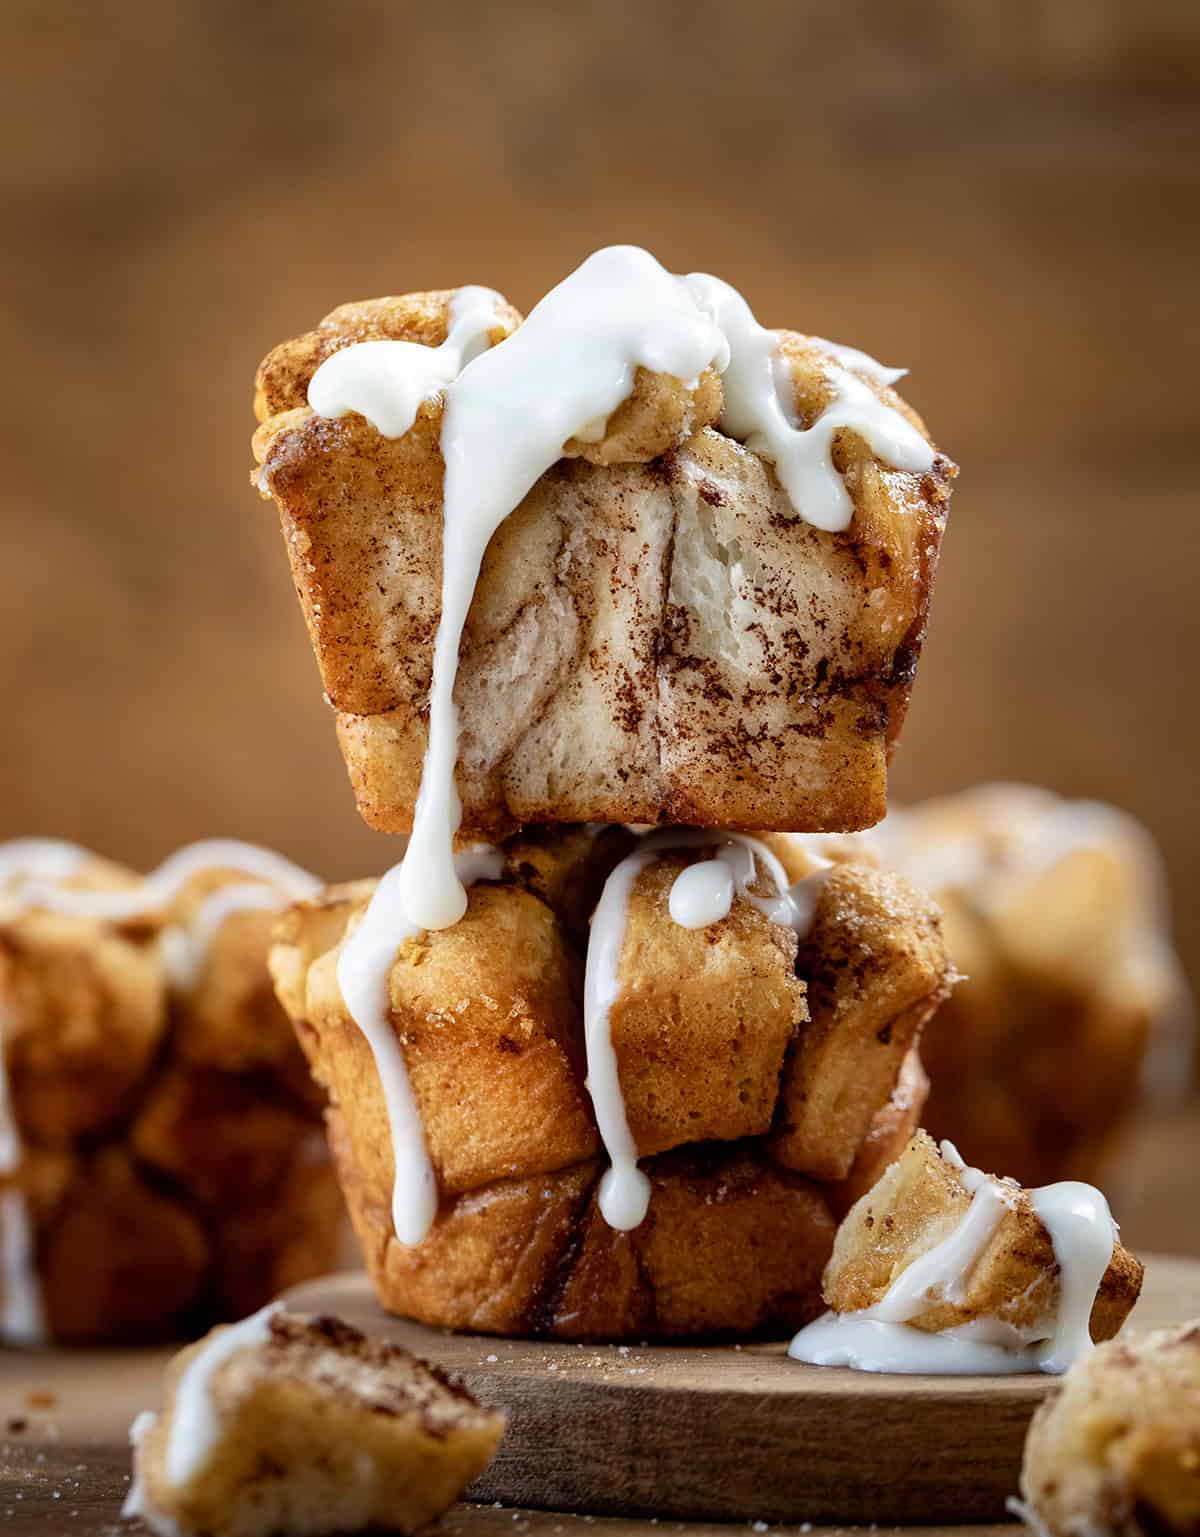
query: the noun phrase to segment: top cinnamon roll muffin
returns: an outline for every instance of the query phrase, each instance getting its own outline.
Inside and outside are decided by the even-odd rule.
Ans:
[[[256,486],[279,506],[291,567],[361,812],[370,824],[448,850],[456,798],[464,837],[497,839],[530,822],[672,823],[757,829],[850,830],[875,823],[886,810],[887,764],[904,716],[925,629],[930,590],[955,466],[931,444],[921,421],[890,387],[900,373],[821,339],[760,327],[736,290],[708,276],[673,277],[644,251],[621,246],[595,253],[524,319],[490,289],[466,288],[342,305],[311,332],[272,350],[257,374]]]

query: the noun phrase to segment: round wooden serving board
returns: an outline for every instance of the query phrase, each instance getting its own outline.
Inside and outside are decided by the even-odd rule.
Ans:
[[[377,1306],[364,1276],[345,1274],[296,1288],[285,1299],[298,1310],[335,1313],[373,1335],[395,1341],[457,1375],[484,1403],[505,1406],[511,1421],[495,1463],[469,1493],[471,1499],[552,1510],[704,1520],[788,1522],[953,1522],[1003,1519],[1005,1498],[1016,1492],[1024,1435],[1031,1414],[1055,1380],[1044,1376],[934,1378],[877,1375],[800,1365],[787,1359],[783,1343],[730,1346],[581,1346],[449,1334],[391,1317]],[[1152,1256],[1132,1328],[1155,1328],[1200,1315],[1200,1262]]]

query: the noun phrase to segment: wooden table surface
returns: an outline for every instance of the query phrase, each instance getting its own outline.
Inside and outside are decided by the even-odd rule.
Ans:
[[[162,1370],[173,1349],[56,1351],[35,1356],[12,1353],[0,1357],[0,1532],[5,1537],[118,1537],[144,1533],[142,1524],[122,1523],[118,1514],[129,1486],[130,1462],[124,1435],[136,1412],[159,1401]],[[746,1530],[744,1525],[582,1516],[501,1506],[460,1504],[441,1521],[438,1537],[632,1537],[634,1533],[666,1537],[706,1537]],[[993,1525],[921,1527],[922,1537],[996,1537],[1012,1528]],[[802,1524],[769,1528],[780,1537],[801,1534],[822,1537],[864,1529]],[[899,1537],[905,1528],[884,1525],[871,1530],[879,1537]]]
[[[172,1351],[168,1348],[0,1354],[0,1534],[74,1533],[89,1537],[116,1530],[131,1471],[126,1430],[138,1412],[161,1402],[162,1370]],[[786,1422],[791,1378],[784,1382],[775,1350],[756,1346],[735,1357],[730,1349],[648,1348],[637,1353],[648,1362],[634,1379],[629,1351],[599,1346],[577,1353],[569,1346],[474,1339],[423,1332],[420,1348],[448,1364],[483,1398],[499,1397],[513,1408],[512,1438],[526,1435],[542,1421],[528,1417],[513,1382],[538,1376],[556,1398],[570,1399],[569,1387],[611,1394],[625,1387],[649,1439],[639,1448],[613,1446],[613,1468],[600,1473],[618,1483],[640,1468],[643,1496],[609,1501],[608,1509],[644,1508],[656,1493],[644,1480],[682,1488],[678,1466],[662,1467],[663,1456],[678,1464],[689,1438],[677,1438],[668,1452],[654,1438],[654,1415],[645,1401],[648,1395],[670,1401],[672,1416],[681,1417],[684,1381],[709,1372],[708,1399],[720,1394],[723,1359],[729,1360],[727,1396],[742,1397],[739,1413],[769,1404]],[[444,1523],[445,1537],[493,1537],[504,1531],[543,1537],[581,1537],[585,1527],[602,1526],[618,1537],[655,1528],[696,1537],[735,1529],[710,1522],[578,1515],[532,1510],[500,1503],[457,1506]],[[736,1483],[736,1464],[752,1464],[757,1441],[763,1442],[754,1490],[761,1490],[760,1508],[749,1498],[739,1530],[767,1531],[768,1522],[754,1519],[750,1510],[795,1510],[796,1488],[807,1489],[804,1453],[819,1444],[800,1421],[780,1438],[739,1436],[729,1427],[702,1454],[717,1463],[726,1454],[731,1466],[721,1477]],[[830,1371],[810,1392],[823,1399],[842,1394],[858,1401],[858,1432],[847,1436],[864,1449],[860,1485],[882,1487],[890,1442],[900,1447],[904,1465],[933,1464],[938,1447],[884,1432],[887,1414],[875,1415],[881,1428],[873,1443],[862,1427],[863,1410],[898,1386],[897,1380]],[[1200,1311],[1200,1266],[1196,1262],[1150,1257],[1146,1289],[1133,1325],[1147,1328]],[[581,1439],[577,1427],[562,1426],[544,1437],[546,1456],[542,1460],[536,1435],[521,1454],[525,1466],[509,1498],[538,1498],[537,1468],[571,1462],[570,1446]],[[379,1316],[358,1317],[366,1305],[358,1277],[298,1287],[300,1306],[313,1301],[321,1287],[344,1305],[339,1310],[380,1332],[417,1328]],[[960,1412],[971,1397],[989,1390],[983,1379],[944,1379],[944,1394]],[[916,1482],[912,1513],[938,1514],[922,1503],[940,1483]],[[771,1523],[772,1532],[827,1533],[852,1528]],[[1020,1389],[1036,1379],[1010,1378],[990,1383],[998,1400]],[[923,1532],[996,1533],[1000,1526],[922,1527]],[[941,1383],[913,1382],[913,1401],[937,1398]],[[563,1360],[537,1373],[533,1357],[557,1355]],[[890,1477],[902,1484],[905,1468],[892,1455]],[[797,1391],[803,1397],[803,1378],[818,1369],[795,1367]],[[837,1464],[836,1441],[821,1454],[822,1463]],[[773,1478],[772,1467],[782,1467],[794,1458],[786,1479]],[[965,1415],[993,1436],[983,1413]],[[963,1423],[960,1439],[969,1453],[970,1425]],[[1020,1434],[1010,1450],[1010,1461],[1019,1457]],[[958,1501],[959,1514],[972,1509],[971,1502]],[[901,1527],[881,1526],[871,1530],[899,1532]],[[812,1413],[830,1412],[818,1403]],[[986,1515],[992,1507],[974,1506]]]

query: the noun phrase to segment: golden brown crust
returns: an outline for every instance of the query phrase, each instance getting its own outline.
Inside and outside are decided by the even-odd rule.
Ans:
[[[604,1221],[595,1202],[602,1165],[597,1160],[552,1174],[502,1182],[446,1201],[427,1240],[413,1249],[399,1244],[392,1234],[389,1210],[367,1199],[338,1114],[330,1111],[330,1131],[338,1169],[376,1296],[385,1308],[436,1326],[508,1335],[549,1335],[572,1340],[660,1339],[750,1334],[763,1329],[796,1329],[820,1311],[820,1276],[832,1245],[835,1223],[818,1185],[773,1167],[755,1143],[738,1143],[654,1157],[644,1165],[653,1186],[648,1218],[634,1233],[618,1233]]]
[[[1021,1485],[1022,1496],[1049,1537],[1073,1537],[1082,1532],[1099,1537],[1190,1537],[1200,1529],[1200,1320],[1179,1327],[1112,1341],[1077,1363],[1035,1413],[1026,1440]]]
[[[0,926],[0,1009],[4,1017],[3,1047],[11,1097],[24,1136],[46,1146],[65,1146],[82,1137],[94,1136],[120,1121],[134,1102],[160,1048],[167,1029],[166,981],[151,934],[125,934],[110,923],[32,909]]]
[[[201,1308],[211,1261],[210,1238],[201,1220],[185,1204],[155,1189],[121,1147],[110,1147],[76,1165],[69,1191],[40,1240],[40,1287],[50,1337],[67,1344],[104,1341],[145,1342],[171,1338]]]
[[[856,1311],[878,1302],[896,1277],[919,1256],[945,1238],[967,1212],[972,1200],[957,1170],[942,1158],[928,1134],[919,1131],[898,1160],[851,1210],[840,1227],[824,1281],[825,1300],[838,1312]],[[1013,1201],[969,1272],[959,1302],[936,1297],[910,1321],[916,1327],[937,1332],[987,1315],[1026,1331],[1053,1315],[1057,1300],[1059,1268],[1051,1238],[1033,1210],[1028,1193],[1010,1182]],[[1091,1331],[1095,1340],[1107,1340],[1117,1333],[1141,1292],[1143,1265],[1117,1241],[1091,1313]]]
[[[597,444],[574,443],[492,538],[462,644],[456,694],[463,728],[459,769],[465,833],[495,839],[528,822],[684,822],[752,828],[843,829],[871,825],[886,809],[886,759],[899,730],[915,669],[954,466],[942,456],[924,476],[883,468],[854,433],[839,433],[834,454],[856,508],[847,534],[824,534],[798,519],[769,466],[712,427],[721,406],[720,382],[709,372],[692,392],[675,380],[644,372]],[[424,751],[431,651],[440,607],[441,543],[440,399],[425,403],[405,437],[387,441],[359,415],[323,421],[301,404],[312,369],[328,351],[367,336],[358,310],[271,354],[259,376],[258,485],[278,502],[294,578],[361,812],[380,830],[409,831]],[[828,359],[805,338],[783,333],[802,419],[828,391]],[[428,314],[446,295],[418,295],[385,304],[417,306],[420,321],[368,332],[434,340],[444,333]],[[882,397],[920,424],[892,391],[863,379]]]
[[[670,919],[668,905],[671,886],[681,871],[705,853],[665,854],[640,874],[630,895],[620,969],[620,988],[608,1019],[619,1068],[627,1120],[639,1155],[644,1156],[699,1141],[727,1141],[764,1134],[771,1128],[785,1056],[807,1019],[804,984],[796,975],[796,941],[792,931],[772,922],[742,898],[736,898],[728,919],[704,929],[685,929]]]
[[[578,1009],[580,966],[549,909],[519,887],[474,887],[466,916],[451,929],[423,934],[403,945],[389,978],[392,1015],[425,1129],[430,1156],[443,1190],[455,1194],[507,1176],[539,1172],[577,1162],[596,1151],[595,1135],[582,1086],[582,1044]],[[394,1175],[387,1113],[369,1045],[345,1009],[336,977],[337,951],[316,961],[309,974],[307,1022],[317,1034],[321,1077],[347,1115],[363,1173],[376,1199],[386,1203]]]

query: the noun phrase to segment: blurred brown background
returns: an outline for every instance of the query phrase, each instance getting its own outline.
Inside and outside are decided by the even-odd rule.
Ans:
[[[456,5],[7,3],[1,101],[4,224],[4,559],[0,567],[0,681],[8,707],[0,769],[0,834],[58,833],[143,865],[184,839],[223,831],[275,844],[331,877],[382,867],[392,851],[357,822],[269,508],[248,488],[251,377],[260,355],[346,299],[475,280],[498,286],[524,307],[597,244],[643,242],[671,267],[715,270],[743,287],[763,319],[836,337],[912,367],[906,392],[962,467],[925,662],[895,783],[904,798],[993,777],[1026,778],[1119,802],[1147,820],[1168,852],[1180,938],[1194,974],[1200,961],[1200,825],[1194,791],[1200,536],[1196,490],[1197,229],[1200,224],[1200,8],[1191,0],[882,0]]]

